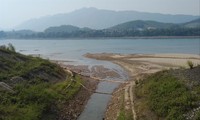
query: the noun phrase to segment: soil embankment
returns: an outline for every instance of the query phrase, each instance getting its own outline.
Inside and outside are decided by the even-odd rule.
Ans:
[[[93,83],[99,83],[97,87],[97,89],[95,89],[94,85],[84,85],[81,91],[80,91],[82,96],[86,97],[85,98],[90,98],[90,99],[90,101],[86,102],[85,101],[83,105],[82,106],[83,101],[79,102],[82,104],[77,103],[77,106],[79,106],[79,111],[82,111],[84,107],[84,109],[83,115],[77,114],[81,116],[80,117],[79,119],[100,119],[104,118],[104,114],[107,103],[106,101],[110,101],[104,99],[108,99],[110,95],[111,95],[113,90],[117,87],[119,83],[124,83],[124,81],[118,79],[122,78],[121,77],[117,70],[109,68],[104,67],[106,66],[98,65],[89,66],[85,65],[67,65],[65,62],[65,64],[61,61],[53,61],[61,65],[66,71],[70,72],[70,74],[76,74],[81,76],[84,77],[87,82]],[[97,109],[93,107],[93,103],[95,103],[97,108],[97,106],[99,106],[99,110],[92,114],[88,113],[91,109]],[[100,100],[95,98],[98,97],[101,96],[101,99],[105,102],[103,103],[99,103],[96,101]],[[75,101],[76,101],[76,97],[72,100]],[[91,98],[90,97],[91,93],[93,95]],[[75,108],[72,110],[76,110],[76,105]],[[79,96],[78,98],[79,100],[77,101],[80,101]],[[103,107],[101,106],[105,106],[105,108]],[[89,99],[85,100],[87,101]],[[88,104],[86,105],[85,103],[86,103]],[[83,100],[85,99],[80,99]]]

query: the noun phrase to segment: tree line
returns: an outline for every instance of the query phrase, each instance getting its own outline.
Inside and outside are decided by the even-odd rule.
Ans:
[[[44,38],[78,38],[97,37],[141,37],[160,36],[200,36],[200,28],[188,28],[174,27],[176,28],[160,29],[153,29],[135,30],[111,30],[107,29],[101,30],[79,30],[71,32],[38,32],[26,33],[15,31],[6,32],[4,31],[0,31],[0,38],[10,38],[21,39]]]

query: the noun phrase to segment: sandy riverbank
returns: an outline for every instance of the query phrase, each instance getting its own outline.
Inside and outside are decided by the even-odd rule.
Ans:
[[[130,113],[134,117],[132,118],[137,118],[136,110],[134,108],[134,93],[132,93],[134,90],[135,81],[140,79],[144,76],[163,70],[173,68],[179,68],[181,67],[188,68],[187,61],[191,61],[195,65],[193,66],[200,65],[200,56],[198,55],[186,54],[131,54],[127,55],[119,54],[105,53],[101,53],[99,54],[86,54],[85,57],[101,60],[105,60],[110,61],[119,65],[129,72],[130,78],[130,83],[121,85],[113,94],[112,99],[107,108],[106,116],[104,117],[108,120],[112,120],[115,119],[119,116],[120,112],[121,107],[122,109],[122,103],[125,110],[125,112]],[[121,102],[124,101],[123,103]]]
[[[187,68],[188,67],[187,62],[191,60],[195,67],[196,65],[200,64],[200,57],[199,55],[187,54],[127,54],[127,55],[107,53],[102,53],[98,54],[87,54],[85,55],[86,57],[100,60],[105,60],[113,62],[119,65],[127,70],[130,74],[130,75],[135,77],[141,74],[153,73],[164,69],[175,68],[183,67]]]

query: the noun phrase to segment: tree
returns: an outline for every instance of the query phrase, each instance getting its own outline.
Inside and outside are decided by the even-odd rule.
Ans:
[[[11,51],[15,52],[15,47],[10,43],[9,42],[7,49]]]

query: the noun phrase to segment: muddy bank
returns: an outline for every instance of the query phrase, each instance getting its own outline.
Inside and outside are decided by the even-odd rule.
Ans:
[[[61,106],[62,110],[60,112],[59,110],[59,115],[60,115],[58,119],[61,120],[77,120],[79,116],[82,112],[84,110],[85,106],[93,93],[96,89],[99,82],[89,77],[83,75],[79,75],[83,82],[82,85],[83,85],[80,89],[78,93],[72,98],[65,103],[61,104],[64,106]],[[59,61],[53,61],[60,65],[66,72],[72,72],[72,74],[70,74],[74,76],[77,75],[73,70],[69,69],[68,69],[67,65],[62,64],[62,61],[58,62]],[[81,67],[81,66],[76,69],[79,71],[83,71],[84,69],[84,67]],[[90,89],[85,89],[88,88]]]
[[[85,87],[90,88],[91,91],[86,90],[85,88],[81,87],[80,91],[70,100],[66,103],[65,102],[63,107],[62,105],[63,108],[61,112],[60,111],[61,117],[60,115],[59,120],[77,120],[78,118],[78,117],[84,109],[84,108],[87,103],[87,102],[90,98],[90,97],[96,89],[98,82],[99,81],[91,80],[93,79],[87,77],[81,76],[81,79],[84,81],[83,84]]]
[[[86,105],[84,110],[81,114],[78,119],[81,120],[102,120],[104,117],[107,105],[110,100],[111,96],[112,93],[115,88],[118,87],[119,83],[116,83],[115,80],[120,79],[120,76],[118,72],[117,74],[117,71],[110,69],[100,65],[90,67],[90,68],[87,66],[74,66],[68,65],[67,68],[71,70],[86,76],[88,76],[96,79],[92,79],[99,81],[99,83],[96,90],[95,91],[91,96],[91,97]],[[109,81],[112,80],[114,81]],[[80,69],[81,67],[81,71]]]
[[[88,119],[94,119],[101,120],[104,118],[104,114],[108,103],[111,97],[111,95],[114,89],[119,85],[121,81],[114,81],[120,79],[121,77],[117,70],[108,68],[104,67],[106,66],[98,65],[91,66],[83,65],[71,65],[63,64],[62,61],[53,61],[55,62],[63,67],[66,71],[70,71],[74,74],[78,74],[82,76],[84,80],[84,88],[81,88],[81,89],[77,96],[74,97],[70,102],[66,103],[66,107],[63,111],[63,116],[65,116],[61,119],[77,119],[81,120]]]

